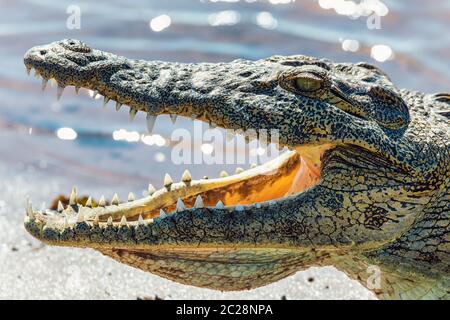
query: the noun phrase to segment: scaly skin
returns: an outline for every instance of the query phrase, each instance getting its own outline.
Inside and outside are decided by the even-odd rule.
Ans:
[[[25,54],[24,62],[28,69],[34,68],[45,80],[55,77],[61,89],[69,85],[95,90],[109,99],[128,105],[132,116],[138,111],[147,112],[150,128],[156,115],[167,114],[194,117],[226,129],[278,129],[281,145],[291,149],[274,162],[225,178],[194,181],[187,172],[179,184],[166,179],[165,187],[142,199],[118,205],[117,199],[110,205],[76,204],[76,190],[72,193],[69,206],[46,212],[36,212],[28,205],[25,227],[34,236],[49,244],[93,248],[117,260],[181,283],[222,290],[243,290],[265,285],[311,266],[333,265],[372,290],[381,298],[406,299],[446,299],[450,297],[449,255],[450,173],[450,139],[449,122],[450,96],[446,94],[426,94],[397,89],[382,71],[366,63],[352,64],[339,63],[303,56],[278,56],[256,61],[237,60],[227,63],[183,64],[157,61],[149,62],[130,59],[93,49],[77,40],[64,40],[44,46],[34,47]],[[381,277],[373,279],[374,266],[381,271]],[[220,199],[225,205],[213,206]]]

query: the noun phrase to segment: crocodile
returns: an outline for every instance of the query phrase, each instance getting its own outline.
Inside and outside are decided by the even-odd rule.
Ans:
[[[139,112],[145,112],[150,133],[158,115],[182,116],[211,124],[231,132],[240,131],[248,140],[261,138],[263,131],[269,140],[274,130],[278,133],[278,147],[286,150],[273,160],[234,174],[223,174],[218,178],[194,178],[186,170],[178,183],[166,174],[163,185],[158,191],[150,184],[147,195],[137,200],[132,193],[122,203],[116,194],[109,203],[103,196],[98,202],[90,198],[82,202],[75,187],[67,200],[45,210],[35,210],[29,200],[26,205],[25,228],[33,236],[49,245],[91,248],[120,262],[183,284],[225,291],[252,289],[269,284],[312,266],[333,266],[370,289],[381,299],[450,299],[450,238],[449,234],[450,196],[450,93],[428,94],[397,88],[384,71],[369,63],[339,63],[303,55],[283,56],[278,55],[255,61],[240,59],[225,63],[186,63],[134,60],[92,48],[80,40],[67,39],[31,48],[23,57],[27,71],[34,69],[44,89],[49,79],[56,79],[58,99],[66,86],[88,89],[104,97],[104,103],[114,99],[117,109],[128,105],[131,119]]]

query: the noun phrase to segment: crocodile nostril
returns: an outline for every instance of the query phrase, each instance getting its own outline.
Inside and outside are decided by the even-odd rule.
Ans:
[[[45,55],[47,52],[47,50],[41,50],[39,51],[40,55]]]

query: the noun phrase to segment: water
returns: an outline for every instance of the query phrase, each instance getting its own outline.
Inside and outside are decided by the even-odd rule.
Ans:
[[[448,91],[450,87],[450,70],[448,61],[450,56],[450,1],[385,1],[389,13],[381,18],[381,29],[370,30],[364,17],[353,19],[320,6],[318,1],[300,1],[274,5],[275,1],[137,1],[95,1],[17,0],[0,2],[0,164],[2,174],[0,193],[4,210],[0,211],[0,217],[9,228],[0,241],[9,248],[26,239],[34,246],[40,246],[24,233],[20,226],[23,213],[20,208],[26,193],[38,201],[50,201],[55,193],[62,192],[68,193],[73,183],[77,184],[81,193],[88,193],[98,197],[103,193],[110,198],[117,191],[123,200],[130,190],[139,195],[149,182],[160,188],[165,171],[178,179],[185,168],[189,168],[195,178],[207,175],[214,177],[223,169],[224,165],[174,165],[170,160],[171,146],[150,146],[140,142],[115,141],[112,135],[115,130],[123,129],[145,134],[144,116],[139,114],[133,123],[128,122],[127,108],[115,113],[112,103],[103,109],[101,100],[92,100],[84,90],[78,97],[69,87],[60,102],[56,102],[56,88],[49,88],[42,94],[39,81],[26,75],[22,60],[24,52],[32,46],[51,42],[64,38],[77,38],[96,48],[133,58],[188,62],[207,62],[230,61],[237,58],[257,59],[276,54],[288,55],[298,53],[348,62],[367,61],[383,68],[398,86],[428,92]],[[193,129],[191,120],[180,119],[174,126],[166,116],[160,116],[154,132],[167,140],[174,128]],[[81,29],[68,29],[66,23],[68,15],[66,11],[72,3],[81,8]],[[378,44],[386,46],[394,52],[391,59],[381,62],[371,57],[371,49]],[[169,15],[171,24],[158,33],[149,27],[150,20],[161,15]],[[70,141],[60,139],[54,132],[61,127],[70,127],[78,133],[77,139]],[[343,50],[347,47],[360,46],[356,52]],[[381,52],[376,58],[383,61],[386,47]],[[322,288],[314,293],[319,296],[326,296]],[[334,273],[320,273],[325,279]],[[301,291],[296,297],[305,297],[305,291]],[[52,255],[65,250],[52,250]],[[228,168],[231,172],[235,166],[228,164]],[[72,257],[72,251],[67,251],[67,257]],[[96,256],[101,262],[109,260]],[[319,1],[323,7],[328,1]]]
[[[449,1],[429,1],[425,7],[420,1],[390,1],[387,5],[389,12],[380,18],[381,29],[369,30],[365,18],[354,19],[338,14],[332,9],[322,9],[318,1],[300,1],[275,5],[267,1],[250,2],[202,1],[134,1],[131,7],[127,1],[77,1],[81,14],[81,29],[67,29],[66,22],[69,16],[66,11],[74,1],[19,1],[1,3],[0,38],[0,94],[1,98],[0,119],[2,130],[14,134],[1,144],[3,154],[0,158],[10,164],[29,165],[52,174],[58,173],[71,183],[73,176],[80,186],[122,184],[119,191],[140,191],[150,181],[159,186],[165,171],[178,177],[186,167],[198,174],[216,176],[223,166],[174,166],[170,160],[171,148],[116,141],[112,140],[112,132],[121,128],[145,133],[143,115],[138,115],[136,122],[128,123],[125,109],[117,114],[111,105],[103,111],[100,101],[92,101],[84,91],[81,96],[76,96],[71,88],[67,90],[60,103],[55,100],[55,87],[40,93],[40,82],[26,75],[22,60],[23,53],[33,45],[51,42],[63,38],[78,38],[97,48],[134,58],[189,62],[202,62],[230,61],[236,58],[257,59],[276,54],[286,55],[299,53],[327,58],[337,61],[368,61],[382,67],[399,87],[432,92],[448,90],[450,82],[448,58],[450,48]],[[159,118],[154,132],[168,139],[173,128],[182,127],[192,129],[192,122],[180,119],[174,127],[164,115]],[[376,62],[370,55],[371,47],[382,44],[392,48],[394,58],[385,62]],[[60,141],[53,132],[60,127],[69,127],[78,132],[79,138],[74,141]],[[150,20],[163,14],[170,16],[171,24],[159,33],[149,27]],[[356,40],[360,44],[357,52],[344,51],[341,43],[346,40]],[[32,158],[19,151],[34,149]],[[5,154],[12,149],[14,154]],[[32,127],[32,134],[27,134]]]

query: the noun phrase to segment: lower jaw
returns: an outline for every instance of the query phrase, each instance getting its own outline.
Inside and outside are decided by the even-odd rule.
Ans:
[[[126,223],[135,224],[144,221],[149,222],[158,217],[163,217],[179,210],[181,205],[185,208],[189,208],[198,206],[213,207],[218,205],[228,207],[232,210],[239,210],[240,207],[248,205],[258,205],[263,202],[278,201],[287,196],[303,192],[317,184],[320,180],[321,158],[324,152],[332,146],[323,144],[315,146],[302,147],[283,153],[275,159],[264,164],[230,176],[213,179],[204,179],[194,180],[190,177],[184,176],[181,182],[176,183],[165,181],[165,186],[146,197],[136,200],[123,203],[114,203],[110,205],[94,204],[90,205],[80,199],[74,205],[73,193],[71,199],[59,196],[63,201],[64,210],[58,210],[58,204],[54,203],[51,211],[33,213],[33,218],[40,219],[45,226],[62,230],[67,227],[74,225],[82,220],[89,224],[102,226],[123,224],[125,219]],[[199,204],[199,197],[201,197],[201,204]]]

